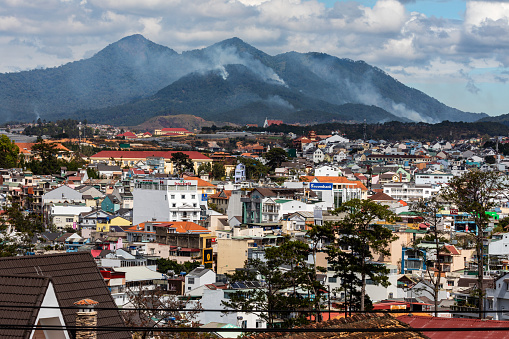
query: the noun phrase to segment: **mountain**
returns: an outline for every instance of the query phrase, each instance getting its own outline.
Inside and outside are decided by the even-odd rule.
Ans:
[[[503,114],[498,116],[488,117],[483,118],[480,120],[478,121],[483,122],[495,122],[503,124],[507,126],[509,126],[509,113],[507,114]]]
[[[57,113],[64,117],[80,109],[90,109],[117,105],[153,94],[165,86],[182,76],[180,65],[181,59],[176,52],[168,48],[151,42],[140,35],[132,35],[108,46],[89,59],[73,62],[56,68],[40,69],[15,73],[0,74],[0,111],[1,121],[18,120],[31,121],[39,117],[49,119],[54,118]]]
[[[426,122],[453,121],[475,121],[486,116],[485,114],[466,113],[447,106],[422,92],[405,86],[381,70],[362,61],[343,59],[321,53],[300,53],[292,52],[271,56],[237,38],[228,39],[203,49],[188,51],[179,54],[171,49],[151,42],[140,35],[134,35],[113,43],[89,59],[74,62],[55,68],[16,73],[0,74],[0,121],[19,120],[76,118],[119,125],[136,125],[155,117],[191,114],[207,120],[237,123],[261,123],[266,117],[283,120],[288,123],[317,123],[333,121],[353,122],[422,121]]]

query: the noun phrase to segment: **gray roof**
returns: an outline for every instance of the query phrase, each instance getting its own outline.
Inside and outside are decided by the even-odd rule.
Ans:
[[[198,267],[196,268],[190,272],[189,273],[187,276],[200,277],[207,273],[209,271],[214,272],[210,269],[209,269],[201,267]]]
[[[31,277],[38,275],[51,279],[54,287],[56,296],[61,307],[74,307],[74,302],[87,298],[99,302],[99,308],[111,308],[107,310],[98,308],[98,326],[107,327],[117,326],[124,329],[124,322],[96,264],[90,253],[80,252],[60,254],[0,258],[0,271],[16,276],[25,277]],[[97,339],[120,339],[132,337],[129,331],[98,331]],[[76,313],[75,309],[61,309],[66,326],[75,326]],[[35,288],[42,288],[42,281],[38,279]],[[21,296],[25,292],[18,289],[14,289]],[[35,304],[34,300],[30,300],[30,304]]]
[[[37,276],[34,271],[34,276],[0,275],[0,304],[12,306],[41,306],[42,302],[50,281],[49,277]],[[21,308],[5,307],[0,309],[0,325],[7,326],[15,324],[18,325],[31,326],[35,324],[38,312],[38,308]],[[0,331],[0,337],[7,338],[29,338],[32,330],[24,329],[2,329]]]

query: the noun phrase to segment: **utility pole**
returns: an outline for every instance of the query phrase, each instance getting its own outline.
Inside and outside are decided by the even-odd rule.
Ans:
[[[366,142],[367,136],[366,130],[367,126],[366,119],[364,119],[363,128],[363,138],[364,142]]]
[[[81,126],[81,121],[80,121],[78,126],[79,132],[79,145],[78,149],[81,157],[81,130],[82,124]]]

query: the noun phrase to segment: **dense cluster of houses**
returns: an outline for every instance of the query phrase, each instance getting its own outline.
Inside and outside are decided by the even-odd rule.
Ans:
[[[433,244],[423,241],[416,248],[414,241],[425,236],[430,227],[410,209],[412,203],[433,196],[453,178],[471,169],[506,172],[509,161],[492,149],[482,149],[478,140],[427,143],[411,141],[392,143],[381,140],[349,140],[338,133],[324,136],[311,132],[308,136],[293,137],[292,159],[282,163],[271,175],[258,180],[247,180],[246,168],[237,156],[224,153],[207,156],[194,150],[185,152],[193,163],[194,172],[176,177],[171,151],[102,151],[88,158],[89,166],[97,171],[100,179],[89,179],[86,169],[71,173],[64,168],[58,174],[38,176],[21,169],[0,169],[0,206],[5,207],[17,202],[28,212],[42,213],[48,231],[34,237],[35,254],[60,253],[89,253],[97,265],[116,305],[125,306],[129,304],[128,292],[130,288],[142,286],[161,286],[171,294],[190,297],[200,302],[203,308],[217,309],[234,289],[261,288],[263,281],[248,282],[253,285],[230,285],[225,275],[243,267],[248,258],[263,258],[265,248],[279,245],[287,236],[307,242],[306,232],[312,225],[336,221],[341,217],[331,212],[351,199],[367,199],[386,206],[399,217],[394,223],[378,220],[392,230],[397,239],[390,246],[390,256],[379,256],[376,260],[390,270],[388,288],[368,283],[367,293],[378,309],[404,308],[416,310],[432,310],[433,290],[427,276],[437,271],[428,264],[436,261],[443,267],[440,279],[440,309],[455,317],[472,317],[471,292],[477,279],[473,274],[474,250],[465,245],[464,236],[476,228],[469,215],[446,202],[440,216],[440,226],[449,237],[437,254]],[[503,274],[509,264],[509,235],[494,232],[487,242],[486,308],[493,319],[507,320],[509,315],[495,310],[509,308],[509,276]],[[238,311],[227,314],[202,312],[198,316],[200,324],[216,323],[249,328],[267,327],[266,323],[256,315]],[[179,272],[156,272],[156,262],[160,257],[181,263],[197,261],[203,264],[186,275]],[[211,181],[208,173],[196,173],[201,165],[229,158],[224,180]],[[339,280],[331,270],[317,276],[324,285],[334,292],[334,305],[340,305],[344,297]],[[490,220],[489,233],[509,214],[508,201],[501,201]],[[263,162],[267,145],[258,145],[243,154]],[[327,267],[326,254],[319,252],[317,256],[318,266]]]

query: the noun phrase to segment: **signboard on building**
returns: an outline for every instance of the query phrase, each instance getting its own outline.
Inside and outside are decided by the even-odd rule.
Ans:
[[[457,209],[450,209],[450,214],[453,215],[458,215],[459,210]]]
[[[203,249],[202,264],[206,265],[207,264],[212,264],[213,262],[213,252],[212,248],[205,248]]]
[[[331,183],[310,183],[309,186],[310,189],[313,190],[332,190],[333,188],[333,184]]]

